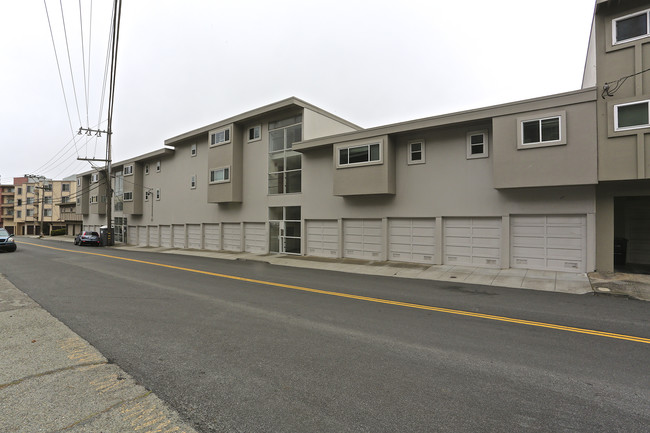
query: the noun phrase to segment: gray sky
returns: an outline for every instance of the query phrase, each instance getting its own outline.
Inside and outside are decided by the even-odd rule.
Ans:
[[[438,0],[330,0],[326,1],[254,0],[127,0],[123,3],[113,128],[113,160],[118,161],[163,147],[164,139],[294,95],[363,127],[369,127],[580,89],[595,0],[466,0],[457,2]],[[0,1],[0,181],[11,184],[13,177],[29,173],[58,179],[90,169],[89,163],[76,160],[77,156],[103,158],[106,140],[74,136],[79,127],[105,128],[106,115],[99,112],[112,0],[94,0],[91,26],[89,0],[82,0],[81,15],[78,0],[63,0],[63,20],[59,0],[46,0],[70,116],[68,116],[43,0]],[[69,61],[63,27],[64,20],[70,54]]]

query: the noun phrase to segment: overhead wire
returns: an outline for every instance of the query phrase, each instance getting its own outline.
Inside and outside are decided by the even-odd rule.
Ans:
[[[602,99],[606,99],[606,96],[612,97],[622,86],[628,79],[633,77],[644,73],[650,71],[650,67],[646,69],[639,72],[622,77],[616,80],[604,83],[603,88],[601,95]]]
[[[79,123],[82,124],[77,95],[76,86],[74,78],[74,73],[73,71],[71,58],[69,45],[68,41],[67,30],[62,2],[62,0],[59,0],[63,27],[64,35],[66,46],[69,67],[71,76],[73,92],[74,93],[75,101]]]
[[[90,72],[90,64],[86,72],[86,68],[85,49],[84,42],[83,19],[82,8],[81,0],[79,0],[79,11],[80,27],[81,45],[82,59],[83,75],[84,83],[85,105],[86,122],[86,126],[89,127],[89,89],[88,85],[89,81],[89,74],[87,78],[87,76]],[[90,61],[90,55],[89,58]]]

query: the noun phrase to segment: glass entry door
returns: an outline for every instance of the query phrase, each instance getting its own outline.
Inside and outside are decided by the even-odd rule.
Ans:
[[[269,207],[269,224],[270,228],[269,233],[270,237],[269,242],[269,248],[271,253],[295,254],[301,254],[301,208],[298,206],[291,206],[287,207]]]

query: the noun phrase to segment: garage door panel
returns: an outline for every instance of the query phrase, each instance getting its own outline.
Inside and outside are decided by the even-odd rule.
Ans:
[[[470,227],[449,227],[445,226],[445,237],[461,237],[465,238],[466,237],[471,236],[471,232],[472,232]]]
[[[173,234],[173,247],[178,248],[185,248],[185,226],[183,225],[178,225],[178,224],[172,226]]]
[[[546,253],[545,247],[541,247],[536,248],[532,247],[521,247],[519,246],[512,249],[513,255],[515,257],[520,257],[520,256],[532,258],[544,258]]]
[[[453,217],[443,220],[444,243],[443,248],[444,254],[443,263],[458,265],[462,264],[485,267],[499,267],[501,259],[501,217],[460,218]]]
[[[147,227],[145,226],[139,226],[138,229],[138,246],[147,246],[148,241],[147,236]]]
[[[171,226],[167,225],[164,225],[159,227],[160,233],[160,246],[168,248],[172,246],[171,241]]]
[[[153,227],[149,227],[149,245],[153,247],[159,247],[159,231],[157,226],[151,226]]]
[[[244,223],[244,251],[260,254],[266,252],[266,227],[265,223]]]
[[[581,250],[577,249],[568,249],[548,248],[546,253],[550,256],[558,259],[562,259],[579,260],[582,258],[582,254]]]
[[[371,219],[352,219],[343,221],[343,244],[344,257],[356,258],[374,260],[382,257],[383,247],[382,243],[383,239],[381,228],[381,220]]]
[[[546,233],[544,225],[539,226],[523,225],[519,224],[512,227],[511,230],[511,235],[518,236],[524,235],[531,236],[544,236]]]
[[[223,250],[229,251],[240,252],[241,250],[241,224],[237,223],[222,223],[222,240],[223,244],[222,246]]]
[[[580,215],[550,215],[546,217],[546,223],[550,225],[582,225],[584,222],[584,216]]]
[[[495,248],[479,247],[474,246],[472,249],[472,254],[475,256],[487,258],[499,258],[500,256],[500,250],[499,248]]]
[[[187,226],[188,248],[195,249],[200,249],[201,245],[201,228],[200,224],[188,224]]]
[[[204,241],[203,248],[209,250],[221,250],[221,228],[219,224],[209,223],[204,225],[203,232],[203,237]]]
[[[499,248],[501,244],[501,240],[498,238],[490,238],[474,237],[472,240],[472,245],[476,246],[487,247],[492,247]]]
[[[529,236],[517,236],[513,238],[512,243],[513,246],[538,246],[543,247],[546,245],[546,241],[545,237]]]

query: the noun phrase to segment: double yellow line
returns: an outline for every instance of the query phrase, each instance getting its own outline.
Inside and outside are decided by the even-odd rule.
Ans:
[[[403,302],[324,290],[254,279],[193,269],[134,259],[120,257],[104,254],[58,248],[31,243],[21,242],[26,244],[44,248],[81,254],[85,254],[132,262],[201,274],[234,280],[307,292],[377,303],[437,312],[478,318],[490,320],[558,330],[563,331],[636,342],[650,344],[650,338],[637,337],[623,334],[619,334],[542,322],[532,321],[460,310]]]

